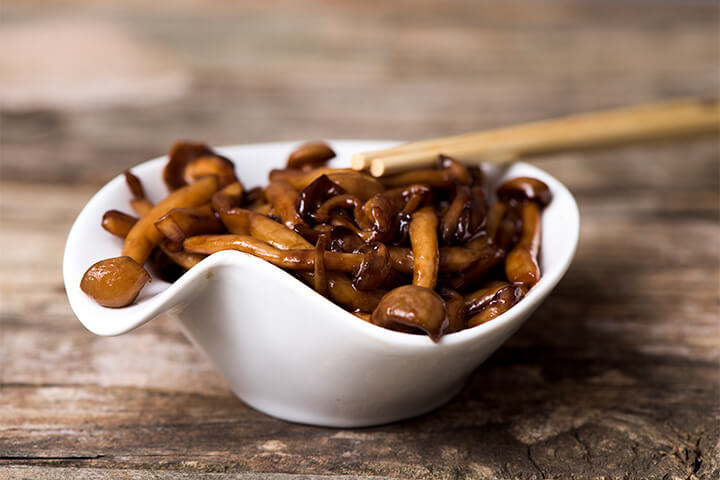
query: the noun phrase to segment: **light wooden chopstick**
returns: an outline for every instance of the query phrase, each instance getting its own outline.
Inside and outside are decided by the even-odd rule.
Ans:
[[[720,104],[718,100],[683,99],[665,102],[570,116],[491,130],[404,144],[386,149],[354,154],[351,160],[352,168],[356,170],[368,169],[373,176],[380,177],[413,168],[428,167],[434,165],[439,154],[445,154],[467,164],[476,164],[481,162],[506,163],[517,159],[547,154],[605,147],[718,133],[720,125]]]

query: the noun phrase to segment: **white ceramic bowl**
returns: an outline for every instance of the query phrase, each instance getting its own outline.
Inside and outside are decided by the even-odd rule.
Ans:
[[[171,285],[154,277],[133,305],[119,310],[100,307],[78,288],[84,271],[97,260],[120,255],[122,241],[106,233],[99,224],[106,209],[128,210],[130,196],[121,175],[111,181],[94,196],[78,216],[68,236],[63,266],[65,284],[71,307],[84,326],[97,335],[117,335],[126,333],[163,313],[175,317],[187,337],[210,358],[242,400],[258,410],[289,421],[333,427],[351,427],[381,424],[419,415],[442,405],[458,393],[473,370],[499,347],[527,319],[552,290],[569,267],[578,241],[579,215],[575,199],[561,183],[543,171],[528,164],[517,163],[507,168],[488,171],[492,185],[506,178],[523,175],[536,177],[547,183],[555,197],[542,216],[541,280],[518,305],[489,323],[446,336],[436,345],[428,337],[390,331],[365,322],[324,298],[282,270],[262,260],[237,251],[223,251],[208,257]],[[235,161],[237,173],[246,186],[265,185],[269,169],[283,166],[288,154],[297,144],[288,142],[236,146],[216,149]],[[141,179],[151,200],[158,200],[167,194],[160,175],[166,159],[156,158],[132,169]],[[351,153],[387,147],[395,142],[357,141],[330,142],[338,154],[333,166],[348,165]]]

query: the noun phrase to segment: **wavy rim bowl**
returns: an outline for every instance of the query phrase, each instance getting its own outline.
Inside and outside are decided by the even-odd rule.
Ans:
[[[83,293],[79,287],[81,277],[89,266],[101,259],[120,255],[122,240],[113,237],[101,228],[100,221],[104,212],[111,209],[129,210],[128,202],[130,198],[123,175],[116,176],[94,195],[78,215],[69,233],[63,258],[63,274],[66,290],[71,308],[84,326],[93,333],[104,336],[120,335],[138,327],[169,309],[179,302],[185,290],[197,284],[218,267],[235,264],[253,268],[272,269],[276,287],[304,289],[309,302],[322,302],[327,308],[327,314],[336,317],[327,321],[345,321],[360,334],[369,335],[384,343],[406,348],[438,348],[470,342],[494,330],[502,328],[527,312],[535,309],[557,284],[567,270],[574,256],[579,234],[579,212],[573,196],[565,186],[544,171],[525,163],[516,163],[516,167],[522,170],[522,174],[534,176],[546,182],[554,194],[553,203],[562,200],[565,209],[562,227],[568,248],[563,256],[548,268],[543,265],[543,276],[522,301],[505,313],[490,322],[445,336],[436,345],[426,335],[415,335],[397,332],[370,324],[349,313],[279,268],[248,254],[235,251],[219,252],[207,257],[171,285],[156,278],[141,293],[134,305],[119,309],[101,307]],[[264,185],[270,168],[282,168],[289,152],[301,142],[273,142],[220,147],[214,149],[234,160],[239,179],[247,186]],[[150,199],[158,200],[166,194],[159,174],[167,159],[164,155],[135,166],[131,170],[142,180]],[[351,140],[328,141],[339,155],[330,164],[337,167],[348,166],[351,153],[393,146],[399,142]],[[247,157],[261,157],[260,169],[255,162],[248,166]],[[543,237],[546,229],[545,215],[543,217]]]

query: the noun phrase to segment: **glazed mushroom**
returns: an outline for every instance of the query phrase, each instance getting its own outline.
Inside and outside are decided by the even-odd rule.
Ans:
[[[503,183],[497,190],[498,197],[504,201],[516,200],[522,202],[520,207],[522,219],[522,226],[521,235],[518,243],[508,254],[505,266],[506,275],[511,283],[521,285],[528,289],[533,287],[539,280],[541,274],[538,261],[541,233],[541,208],[549,204],[552,198],[552,194],[546,184],[539,180],[527,177],[518,177]]]
[[[324,142],[309,142],[299,146],[288,156],[286,168],[291,169],[315,168],[325,165],[328,161],[336,156],[335,152]]]
[[[136,223],[128,233],[123,246],[122,255],[131,257],[139,264],[143,265],[162,238],[162,233],[156,229],[154,223],[174,208],[182,208],[195,207],[207,203],[218,188],[218,181],[216,176],[206,176],[194,183],[175,191],[159,203]]]
[[[373,196],[386,190],[386,187],[377,179],[367,174],[355,171],[335,171],[327,174],[328,178],[335,183],[346,192],[364,202]]]
[[[234,182],[224,187],[213,195],[211,202],[213,209],[216,211],[230,210],[228,209],[244,207],[245,195],[243,184],[239,182]]]
[[[365,244],[356,251],[364,256],[364,257],[355,277],[353,284],[358,290],[365,291],[371,290],[379,287],[384,283],[390,272],[391,268],[389,261],[389,255],[387,247],[381,243],[375,243],[371,245]]]
[[[460,275],[454,276],[448,279],[448,283],[455,289],[465,291],[472,288],[477,288],[478,284],[484,281],[490,271],[504,260],[505,256],[505,252],[493,244],[489,243],[481,248],[473,248],[480,256],[471,267]]]
[[[187,163],[183,172],[183,179],[186,184],[190,184],[207,175],[217,175],[220,186],[225,186],[239,182],[234,171],[234,164],[226,158],[218,155],[208,155],[196,158]]]
[[[468,170],[464,165],[445,155],[440,155],[438,159],[438,168],[434,169],[426,169],[412,170],[394,175],[381,178],[382,183],[389,188],[395,188],[405,186],[412,184],[424,184],[434,188],[450,188],[454,183],[469,184],[472,179]]]
[[[318,240],[315,249],[315,259],[313,277],[313,285],[316,291],[322,295],[326,296],[328,288],[327,271],[325,267],[324,254],[328,245],[328,238],[326,234],[322,234]]]
[[[330,199],[336,196],[345,194],[346,191],[323,174],[318,177],[303,189],[297,197],[295,207],[301,219],[311,224],[318,223],[314,217],[315,212],[326,202]]]
[[[264,191],[262,187],[257,186],[250,189],[245,192],[243,196],[243,202],[236,206],[243,206],[246,208],[253,210],[264,205],[268,203]]]
[[[409,234],[413,257],[413,285],[434,289],[437,282],[439,263],[439,254],[438,241],[436,232],[438,221],[432,207],[427,206],[413,213],[409,229]]]
[[[510,286],[509,283],[502,281],[491,281],[484,285],[479,289],[469,294],[464,297],[464,302],[468,315],[473,315],[484,309],[501,289]]]
[[[271,170],[269,177],[269,181],[284,181],[291,185],[295,190],[300,191],[307,187],[312,182],[322,175],[333,174],[340,172],[355,172],[350,169],[336,169],[328,167],[319,167],[311,170],[283,169],[277,169]]]
[[[129,170],[124,172],[125,181],[134,199],[142,199],[146,198],[145,190],[140,179]]]
[[[328,272],[328,294],[330,299],[354,312],[373,312],[379,304],[386,292],[378,289],[365,292],[361,291],[354,287],[351,279],[344,274],[337,272]]]
[[[456,240],[462,243],[466,242],[475,237],[482,229],[486,225],[488,210],[488,205],[486,192],[484,187],[477,185],[473,185],[470,191],[471,197],[471,201],[469,209],[469,223],[466,228],[462,223],[456,232]]]
[[[492,206],[489,210],[487,217],[486,228],[486,234],[488,238],[495,239],[498,230],[501,222],[505,216],[508,206],[505,202],[499,200],[492,205]]]
[[[385,243],[404,240],[403,223],[409,223],[409,216],[421,205],[429,200],[431,191],[430,187],[423,185],[411,185],[407,187],[389,190],[375,195],[362,205],[362,210],[356,208],[355,217],[356,221],[365,229],[372,229],[372,233],[368,239]]]
[[[129,256],[122,256],[99,261],[92,265],[83,275],[80,286],[83,292],[105,307],[117,308],[126,306],[133,302],[146,283],[150,282],[151,278],[147,271],[137,262]]]
[[[160,243],[158,247],[168,258],[185,270],[189,270],[206,257],[206,255],[188,252],[183,250],[182,243],[178,244],[164,238]]]
[[[439,232],[440,240],[443,245],[449,245],[456,236],[464,240],[470,228],[470,213],[472,206],[472,196],[470,187],[466,185],[458,185],[455,190],[453,199],[441,219]]]
[[[306,223],[298,212],[296,205],[298,201],[298,192],[287,183],[283,181],[276,181],[270,183],[265,189],[265,194],[269,202],[272,206],[275,212],[288,227],[292,228],[296,225]]]
[[[552,201],[552,193],[547,185],[543,182],[537,179],[529,177],[517,177],[504,182],[497,190],[497,195],[500,200],[506,201],[513,199],[520,201],[529,201],[535,203],[544,208]]]
[[[195,208],[176,208],[171,210],[155,222],[155,226],[165,237],[174,242],[181,242],[186,238],[190,236],[206,233],[217,233],[223,231],[224,227],[219,219],[215,215],[210,205],[208,204]]]
[[[452,333],[466,329],[466,308],[463,296],[456,291],[448,287],[443,287],[439,289],[439,294],[445,299],[448,316],[448,327],[446,333]]]
[[[361,206],[360,200],[356,197],[347,193],[332,197],[327,200],[318,207],[315,212],[311,214],[312,218],[317,222],[322,223],[326,223],[330,221],[335,211],[341,209],[346,209],[353,211]]]
[[[355,251],[361,248],[365,243],[357,233],[353,230],[344,226],[333,226],[329,231],[330,244],[329,248],[334,251],[351,252]],[[389,261],[391,261],[389,255]]]
[[[124,175],[139,219],[114,210],[104,213],[102,225],[106,230],[125,239],[121,256],[96,263],[84,274],[80,287],[102,305],[116,308],[132,303],[152,275],[171,281],[213,253],[222,250],[238,250],[260,258],[291,272],[293,276],[360,318],[383,327],[410,333],[426,333],[435,342],[444,335],[489,322],[514,306],[539,279],[540,214],[552,197],[545,183],[526,177],[511,179],[497,189],[498,201],[489,207],[481,168],[465,166],[449,157],[439,156],[436,168],[416,170],[379,179],[360,172],[323,166],[335,154],[326,144],[302,144],[288,159],[288,168],[271,171],[269,185],[246,190],[235,176],[232,163],[202,143],[180,142],[173,147],[163,175],[171,193],[155,206],[147,199],[141,181],[129,171]]]
[[[488,303],[484,308],[474,315],[468,321],[468,327],[471,328],[485,323],[493,319],[506,312],[521,300],[525,293],[522,287],[514,285],[510,285],[500,289]]]
[[[209,255],[224,250],[236,250],[251,254],[282,268],[295,271],[314,271],[315,249],[289,250],[281,250],[250,235],[226,235],[200,235],[188,238],[183,242],[184,250],[191,252]],[[328,270],[357,274],[365,261],[374,267],[378,265],[377,254],[375,250],[365,253],[348,253],[327,251],[323,251],[325,266]]]
[[[140,179],[129,170],[124,173],[125,180],[133,198],[131,199],[130,204],[135,212],[142,217],[152,209],[153,205],[146,197],[145,192]]]
[[[465,247],[439,247],[438,272],[440,275],[455,274],[465,271],[473,267],[475,263],[483,258],[483,252]],[[390,264],[394,269],[401,273],[408,275],[412,275],[414,267],[414,258],[412,249],[407,247],[400,247],[392,246],[388,247]]]
[[[172,193],[134,224],[127,234],[123,247],[122,256],[100,261],[89,268],[82,277],[81,284],[83,291],[104,306],[121,307],[132,303],[142,288],[151,278],[142,266],[149,258],[153,250],[162,239],[162,235],[154,226],[155,221],[173,208],[198,206],[209,201],[212,195],[217,189],[217,177],[206,177],[195,183]]]
[[[449,324],[447,310],[444,300],[433,289],[415,285],[405,285],[388,292],[382,299],[372,314],[372,323],[394,330],[407,331],[419,329],[428,334],[433,341],[437,342],[447,329]]]
[[[104,229],[110,233],[121,238],[125,238],[132,227],[138,220],[137,218],[119,211],[117,210],[109,210],[103,215],[101,224]]]
[[[204,176],[211,175],[217,176],[220,185],[224,186],[238,181],[234,172],[234,164],[228,159],[217,154],[204,143],[181,141],[175,143],[171,148],[169,154],[169,160],[163,171],[163,179],[169,190],[173,191],[193,182]]]

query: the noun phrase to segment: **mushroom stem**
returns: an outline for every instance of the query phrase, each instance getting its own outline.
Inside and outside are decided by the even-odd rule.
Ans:
[[[314,287],[316,291],[322,295],[326,296],[328,287],[327,280],[327,273],[325,265],[325,258],[324,253],[328,244],[328,238],[326,234],[322,234],[319,238],[315,248],[314,281]]]
[[[442,287],[439,292],[446,302],[446,307],[449,321],[448,328],[446,333],[451,333],[463,330],[466,326],[466,309],[463,297],[456,291],[450,288]]]
[[[458,273],[469,269],[479,260],[483,257],[483,252],[464,247],[439,247],[439,274],[450,273]],[[390,264],[394,269],[403,274],[409,275],[413,273],[414,265],[414,258],[412,248],[388,246]]]
[[[181,242],[187,237],[199,234],[208,233],[215,233],[223,231],[224,227],[221,221],[217,219],[210,205],[210,203],[196,208],[176,208],[171,210],[155,222],[155,227],[166,237],[174,242]]]
[[[148,200],[144,198],[135,198],[129,202],[131,207],[141,218],[148,214],[153,208],[153,204]]]
[[[540,212],[540,208],[538,204],[534,202],[525,202],[522,207],[522,215],[523,221],[521,238],[518,244],[511,250],[506,259],[505,266],[506,275],[510,282],[516,284],[520,284],[530,288],[539,281],[541,273],[537,258],[539,252],[541,229]]]
[[[454,197],[447,210],[440,221],[440,239],[444,245],[449,244],[458,231],[461,230],[461,235],[465,235],[469,225],[461,226],[460,224],[462,221],[461,216],[463,212],[467,212],[467,223],[469,223],[469,211],[472,201],[470,188],[465,185],[461,185],[456,188]]]
[[[296,225],[305,223],[303,219],[296,208],[296,203],[298,196],[298,192],[287,183],[282,181],[276,181],[270,183],[265,189],[265,195],[277,214],[290,229]]]
[[[206,257],[206,255],[189,252],[182,250],[182,244],[178,245],[175,245],[167,239],[160,242],[159,247],[165,254],[169,258],[178,265],[187,270],[194,266]]]
[[[395,188],[413,184],[422,184],[427,185],[433,188],[446,188],[450,187],[455,183],[469,184],[471,180],[470,175],[464,165],[447,156],[440,155],[438,159],[440,169],[418,169],[380,178],[380,180],[387,188]]]
[[[414,262],[413,271],[413,285],[427,288],[434,289],[437,281],[439,262],[439,253],[437,231],[438,219],[432,207],[427,206],[413,213],[409,229],[409,234]]]
[[[121,238],[125,238],[132,227],[138,220],[137,218],[119,211],[117,210],[109,210],[103,215],[101,224],[104,229],[110,233]]]
[[[296,250],[280,250],[249,235],[200,235],[188,238],[183,243],[185,250],[196,253],[209,254],[224,250],[236,250],[251,254],[263,259],[275,265],[289,270],[302,271],[313,271],[314,267],[316,251],[312,249]],[[323,254],[326,269],[334,271],[340,271],[354,274],[358,272],[367,255],[360,254],[326,251]]]
[[[158,244],[163,237],[162,233],[155,228],[154,222],[174,208],[194,207],[207,203],[218,188],[218,181],[216,177],[210,176],[201,179],[194,183],[173,192],[139,220],[128,233],[123,246],[122,255],[131,257],[140,265],[144,264],[152,251]]]
[[[328,272],[328,289],[329,297],[335,302],[346,307],[352,311],[368,312],[372,312],[377,306],[386,292],[382,290],[374,290],[363,292],[354,287],[350,278],[343,273],[335,272]]]
[[[478,313],[471,317],[468,321],[468,327],[471,328],[487,322],[495,318],[504,313],[521,300],[524,295],[524,290],[518,286],[511,285],[503,288],[498,291],[490,302]]]
[[[491,301],[498,291],[510,285],[509,283],[502,281],[491,281],[484,285],[479,289],[469,294],[465,295],[464,300],[468,315],[473,315],[477,313],[485,307]]]

